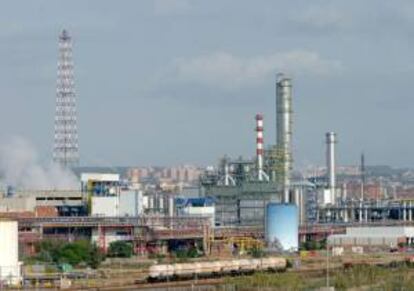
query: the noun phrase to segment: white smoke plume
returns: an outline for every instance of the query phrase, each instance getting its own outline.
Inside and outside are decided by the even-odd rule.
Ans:
[[[30,142],[23,138],[19,137],[14,137],[0,144],[0,180],[5,184],[14,187],[19,190],[76,190],[80,188],[77,177],[71,172],[62,168],[59,165],[51,163],[46,166],[42,166],[39,161],[37,152],[35,148]]]

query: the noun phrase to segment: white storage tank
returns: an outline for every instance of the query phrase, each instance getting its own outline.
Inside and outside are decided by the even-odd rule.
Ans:
[[[291,204],[269,203],[266,208],[265,233],[266,241],[269,248],[273,249],[273,248],[277,249],[281,251],[294,251],[298,249],[298,229],[299,229],[297,205]]]
[[[20,264],[18,260],[18,225],[17,221],[4,220],[0,220],[0,280],[5,283],[11,285],[15,285],[19,284],[21,279]]]

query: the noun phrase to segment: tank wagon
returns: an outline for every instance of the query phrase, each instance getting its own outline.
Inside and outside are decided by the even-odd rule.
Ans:
[[[269,258],[253,259],[244,259],[230,260],[216,261],[202,262],[186,263],[170,264],[154,265],[149,268],[148,282],[170,280],[201,278],[213,277],[227,275],[245,274],[252,273],[256,271],[284,271],[287,266],[287,262],[286,258],[274,257]]]

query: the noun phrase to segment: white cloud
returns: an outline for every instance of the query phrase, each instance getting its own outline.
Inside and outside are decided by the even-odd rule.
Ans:
[[[190,4],[188,0],[154,0],[154,13],[157,15],[170,15],[187,13],[190,9],[191,8]]]
[[[342,65],[340,61],[323,59],[318,53],[302,50],[295,50],[286,52],[278,52],[264,56],[240,57],[229,53],[219,52],[208,55],[190,58],[180,58],[174,61],[172,70],[173,78],[181,82],[192,82],[223,87],[228,89],[254,85],[258,84],[264,81],[269,77],[279,72],[284,72],[290,75],[312,75],[325,76],[336,73],[342,70]]]
[[[293,15],[292,19],[296,22],[309,26],[320,29],[345,28],[351,24],[351,19],[347,15],[343,9],[340,10],[336,7],[322,7],[312,6]]]

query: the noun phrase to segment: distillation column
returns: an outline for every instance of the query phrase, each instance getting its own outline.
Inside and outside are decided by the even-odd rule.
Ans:
[[[286,78],[283,74],[279,74],[276,81],[276,116],[277,130],[276,135],[277,139],[276,143],[280,156],[280,177],[279,181],[281,182],[283,191],[283,200],[286,204],[289,202],[291,177],[290,178],[292,167],[292,154],[291,150],[292,142],[292,87],[290,78]]]
[[[326,155],[328,182],[328,186],[330,194],[330,202],[334,205],[336,201],[336,175],[335,154],[336,134],[333,132],[329,132],[327,133],[326,134],[326,140],[327,150]]]
[[[224,186],[228,186],[232,185],[233,186],[236,184],[234,179],[233,178],[230,173],[229,163],[229,159],[226,157],[224,157],[222,161],[223,173],[223,184]]]

